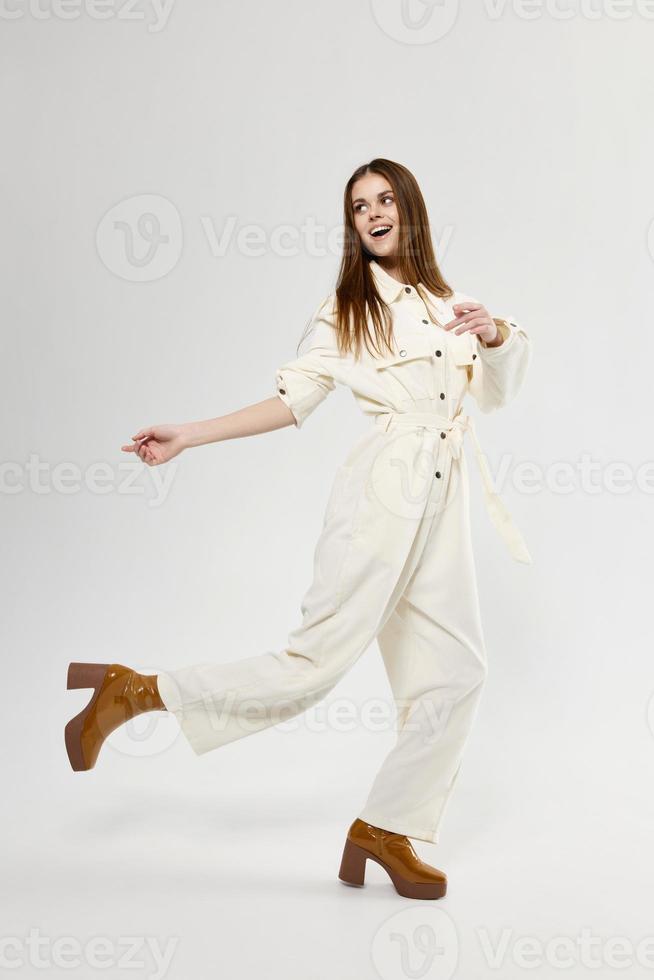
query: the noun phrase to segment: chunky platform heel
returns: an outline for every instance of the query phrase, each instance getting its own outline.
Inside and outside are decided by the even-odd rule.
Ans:
[[[98,698],[109,664],[84,663],[72,662],[69,666],[67,676],[67,690],[95,688],[94,695],[85,708],[76,716],[69,721],[65,728],[65,744],[70,764],[74,771],[85,771],[93,767],[88,764],[83,748],[83,734],[85,721],[90,714]]]
[[[70,662],[67,677],[67,690],[90,688],[99,688],[110,665],[106,664]]]
[[[418,857],[407,836],[379,828],[357,819],[349,829],[344,848],[338,878],[348,885],[364,886],[365,864],[368,859],[375,861],[386,871],[397,892],[404,897],[422,899],[437,899],[445,896],[447,889],[447,878],[444,872],[425,863]]]
[[[157,683],[157,675],[143,675],[123,665],[73,662],[68,665],[67,690],[94,688],[94,694],[85,708],[65,726],[65,745],[71,767],[75,771],[86,771],[94,767],[104,740],[123,723],[144,712],[154,710],[166,710],[159,693]]]
[[[365,867],[366,859],[369,855],[361,848],[347,838],[344,848],[338,877],[346,884],[356,886],[363,886],[365,877]]]

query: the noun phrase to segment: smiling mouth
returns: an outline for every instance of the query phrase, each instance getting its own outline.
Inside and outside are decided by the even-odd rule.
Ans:
[[[382,238],[386,236],[392,230],[392,226],[389,225],[385,226],[380,226],[371,232],[370,231],[370,236],[376,239]]]

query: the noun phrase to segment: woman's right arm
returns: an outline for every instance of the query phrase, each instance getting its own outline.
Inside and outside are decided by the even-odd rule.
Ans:
[[[298,428],[335,387],[332,368],[338,354],[332,309],[334,294],[330,294],[315,311],[311,319],[313,342],[307,353],[278,367],[275,372],[276,395],[229,414],[212,419],[175,425],[160,425],[142,429],[133,436],[133,444],[121,447],[124,452],[136,452],[143,461],[151,465],[159,465],[173,458],[186,448],[267,432],[293,424]]]
[[[136,453],[147,465],[159,465],[172,459],[185,449],[211,443],[263,433],[295,424],[295,417],[288,406],[281,398],[275,395],[260,402],[250,405],[231,413],[211,419],[180,424],[165,424],[143,428],[132,437],[134,443],[121,446],[123,451]]]

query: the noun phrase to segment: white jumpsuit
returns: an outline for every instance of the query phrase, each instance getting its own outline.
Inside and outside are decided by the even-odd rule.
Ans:
[[[370,264],[380,292],[392,312],[396,353],[379,358],[364,350],[359,361],[339,354],[333,323],[333,293],[314,312],[311,350],[276,370],[277,395],[291,408],[298,428],[338,383],[350,387],[362,411],[375,419],[336,471],[314,557],[313,580],[301,602],[302,622],[289,634],[286,648],[227,663],[200,664],[158,674],[158,686],[166,708],[174,714],[197,755],[292,717],[323,699],[376,637],[381,650],[397,710],[397,741],[381,766],[359,817],[368,824],[436,843],[444,810],[458,774],[465,743],[475,716],[487,669],[469,521],[469,492],[466,459],[461,450],[464,431],[470,431],[489,513],[516,561],[532,562],[525,543],[495,491],[470,418],[460,408],[468,390],[484,413],[498,408],[514,397],[522,383],[532,353],[526,330],[511,320],[500,323],[504,343],[492,349],[467,331],[458,335],[432,323],[417,289],[397,282],[374,261]],[[428,295],[441,325],[455,318],[452,305],[472,298],[458,292],[448,301]]]

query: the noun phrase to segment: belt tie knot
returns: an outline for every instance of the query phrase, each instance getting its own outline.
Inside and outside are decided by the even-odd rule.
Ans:
[[[451,419],[437,414],[388,412],[377,417],[377,422],[387,429],[393,421],[403,424],[413,425],[424,428],[437,428],[446,433],[446,440],[449,452],[453,458],[457,459],[461,456],[465,432],[470,432],[477,464],[481,478],[487,510],[493,523],[507,545],[511,554],[517,561],[528,564],[532,564],[532,559],[523,536],[513,521],[506,507],[495,490],[492,477],[486,457],[481,448],[472,417],[461,411]]]

